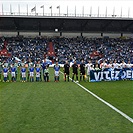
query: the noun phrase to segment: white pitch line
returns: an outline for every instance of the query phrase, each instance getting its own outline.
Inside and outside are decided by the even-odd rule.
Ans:
[[[115,107],[101,98],[86,88],[80,84],[74,81],[73,82],[79,86],[84,90],[89,93],[96,98],[102,102],[115,111],[121,115],[128,120],[133,123],[133,118],[130,117]],[[64,73],[60,71],[62,74]],[[71,77],[70,80],[72,80]]]

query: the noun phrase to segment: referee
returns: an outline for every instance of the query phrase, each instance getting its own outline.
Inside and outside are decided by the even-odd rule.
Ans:
[[[70,66],[67,60],[66,63],[64,65],[64,75],[65,79],[64,79],[66,82],[66,76],[69,83],[69,76],[70,70]]]
[[[84,60],[81,60],[80,69],[80,82],[82,79],[83,76],[83,81],[85,81],[85,65]]]
[[[74,77],[76,74],[76,79],[77,81],[75,82],[78,82],[78,65],[75,60],[74,63],[72,66],[73,73],[72,78],[72,83],[74,79]]]

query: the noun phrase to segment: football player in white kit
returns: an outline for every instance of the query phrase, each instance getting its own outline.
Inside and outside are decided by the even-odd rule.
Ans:
[[[107,69],[107,64],[105,60],[102,61],[104,62],[100,64],[100,67],[103,71],[106,67]]]
[[[91,60],[90,59],[86,65],[87,73],[88,80],[89,80],[90,74],[90,72],[92,64]]]
[[[113,62],[111,60],[108,65],[108,68],[112,68],[113,64]]]
[[[114,60],[113,64],[114,68],[118,68],[119,67],[119,63],[118,65],[117,60]]]
[[[127,67],[128,68],[129,68],[133,67],[133,63],[132,65],[129,59],[127,65],[126,63]]]
[[[124,68],[125,68],[126,64],[123,59],[122,62],[120,65],[121,69]]]

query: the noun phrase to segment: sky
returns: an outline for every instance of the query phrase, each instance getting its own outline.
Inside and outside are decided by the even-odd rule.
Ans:
[[[31,9],[35,7],[36,4],[36,13],[38,13],[38,15],[42,15],[43,13],[43,8],[39,8],[43,5],[44,5],[44,13],[49,15],[51,14],[51,10],[49,7],[53,6],[52,7],[52,13],[56,15],[59,13],[59,9],[56,8],[59,6],[60,6],[60,14],[64,15],[67,14],[67,10],[68,10],[68,14],[74,15],[76,10],[77,17],[78,15],[87,14],[92,14],[92,16],[98,16],[98,13],[100,17],[105,16],[106,13],[108,17],[109,16],[115,15],[119,16],[128,17],[132,17],[133,19],[133,0],[0,0],[0,14],[1,14],[3,10],[4,14],[8,14],[8,13],[12,12],[17,14],[19,12],[19,8],[21,13],[26,14],[27,12],[27,4],[28,6],[28,14],[34,14],[34,12],[31,12]]]

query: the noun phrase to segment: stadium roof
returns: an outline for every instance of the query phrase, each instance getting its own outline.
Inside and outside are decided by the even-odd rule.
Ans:
[[[63,32],[110,32],[129,33],[133,33],[133,18],[123,18],[109,17],[105,18],[107,17],[80,17],[56,16],[16,16],[10,15],[8,16],[0,16],[0,30],[3,31],[30,31],[35,32],[33,31],[44,32],[49,31],[54,32],[56,28],[57,30]]]

